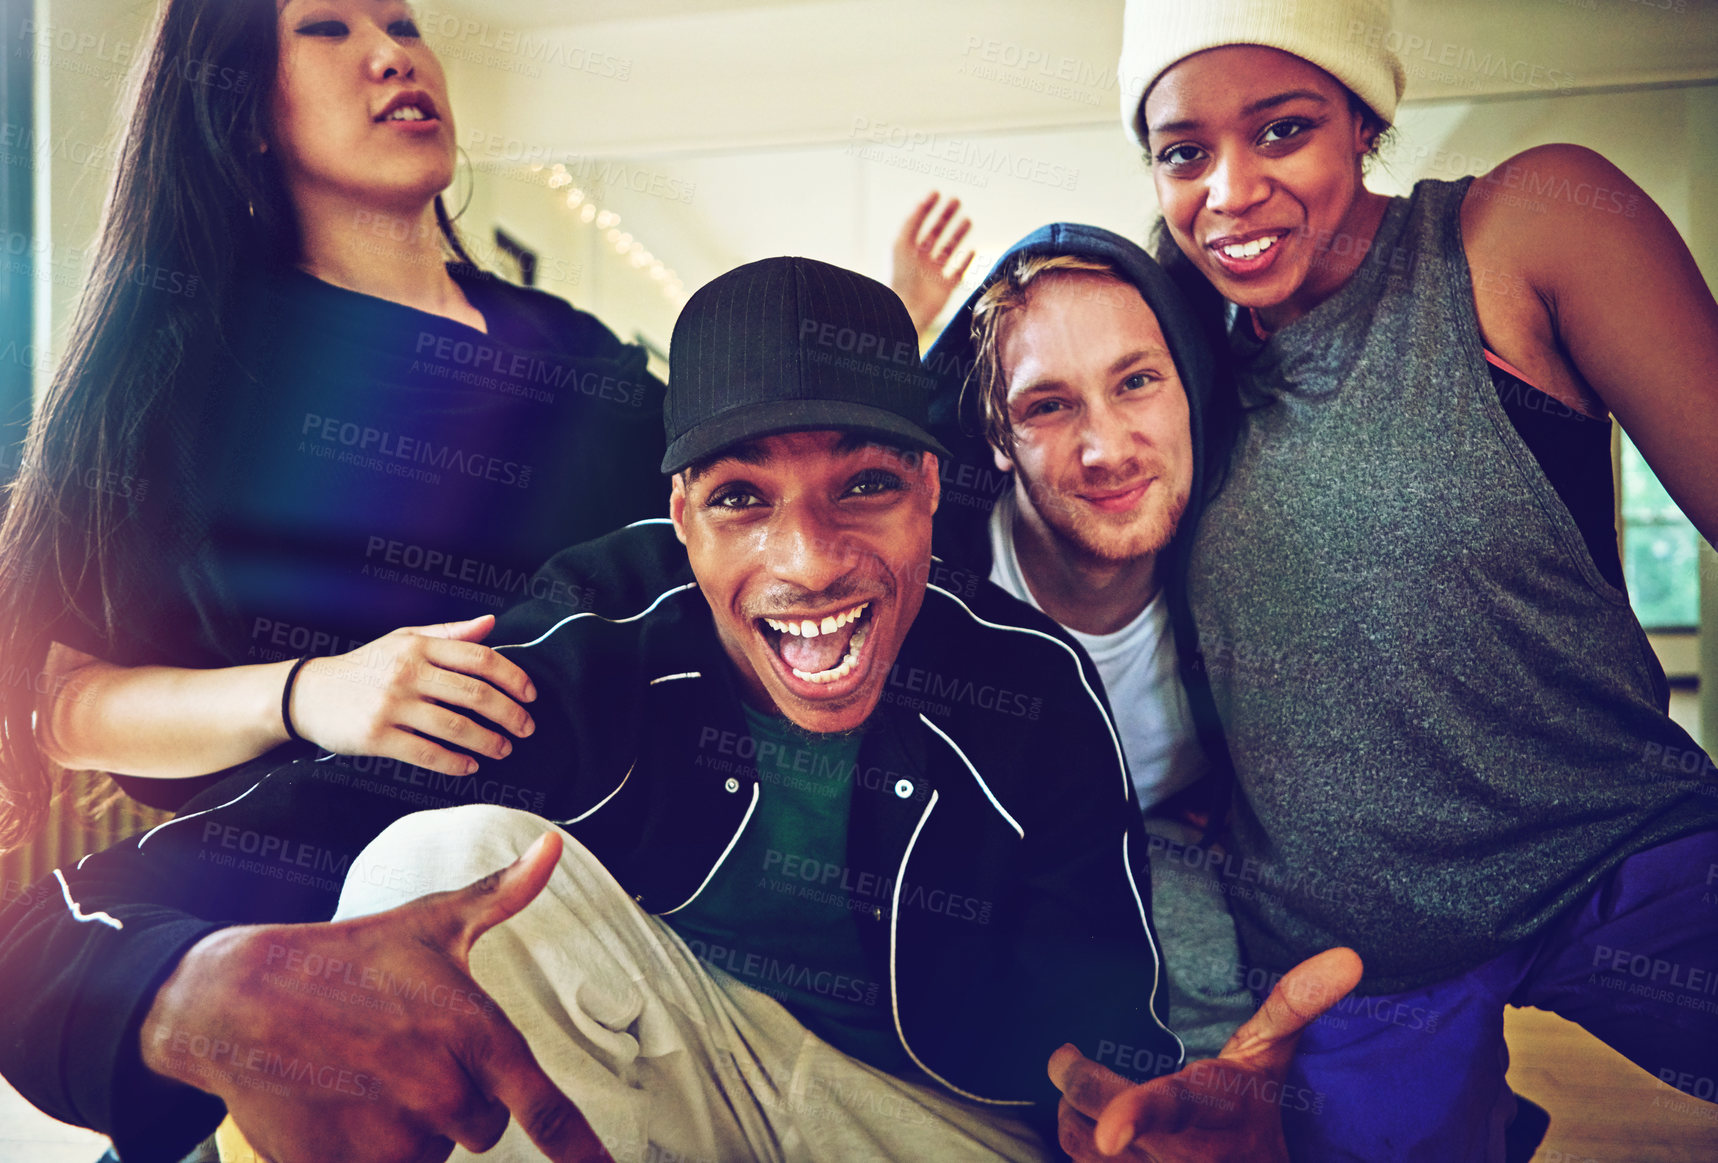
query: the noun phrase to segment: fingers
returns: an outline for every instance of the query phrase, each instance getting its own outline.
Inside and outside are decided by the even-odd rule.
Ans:
[[[436,643],[429,646],[416,668],[398,676],[396,694],[418,712],[402,711],[398,723],[431,736],[499,759],[512,751],[510,742],[463,717],[457,710],[473,711],[514,736],[524,738],[535,732],[535,721],[517,699],[536,692],[522,672],[488,648],[461,643]],[[509,693],[493,684],[504,680],[529,691]],[[481,651],[487,658],[466,652]],[[424,713],[430,710],[444,712],[438,715]]]
[[[507,1070],[496,1084],[496,1093],[520,1124],[534,1144],[554,1163],[613,1163],[612,1158],[576,1106],[557,1089],[531,1058],[528,1069]],[[529,1059],[529,1049],[522,1051]]]
[[[466,1065],[481,1087],[512,1113],[533,1143],[554,1163],[612,1163],[612,1159],[576,1106],[558,1089],[540,1067],[522,1035],[498,1013],[487,1044],[473,1048],[473,1060]]]
[[[904,223],[896,244],[910,249],[917,248],[924,224],[931,210],[940,198],[940,192],[933,190],[915,207]]]
[[[518,1120],[530,1139],[554,1163],[612,1163],[612,1159],[575,1105],[548,1079],[523,1037],[497,1007],[490,1011],[493,1019],[456,1055],[482,1091]],[[471,947],[488,929],[524,909],[546,887],[563,851],[559,832],[546,830],[513,864],[461,890],[424,899],[440,914],[439,925],[446,949],[466,968]],[[484,1108],[462,1122],[460,1143],[483,1151],[499,1139],[507,1120]]]
[[[422,643],[423,658],[441,668],[480,679],[512,698],[521,702],[533,701],[538,695],[529,677],[521,668],[494,649],[473,642],[444,640],[433,636],[424,636],[435,640]],[[439,692],[435,697],[444,698]]]
[[[420,744],[405,743],[406,760],[417,765],[434,768],[445,763],[453,768],[448,774],[473,774],[477,765],[469,756],[458,754],[439,745],[450,744],[491,759],[505,758],[512,750],[512,744],[506,737],[479,726],[472,720],[440,704],[420,699],[406,703],[397,714],[397,725],[405,734],[414,733]],[[415,757],[420,754],[431,756],[432,763],[422,763]]]
[[[495,620],[493,615],[481,615],[469,620],[425,626],[404,628],[407,632],[425,636],[479,642],[493,629]]]
[[[1240,1061],[1280,1077],[1285,1074],[1302,1030],[1357,986],[1363,972],[1360,958],[1353,950],[1337,946],[1296,965],[1277,984],[1258,1011],[1229,1039],[1219,1058]]]
[[[1074,1108],[1067,1100],[1063,1099],[1058,1108],[1057,1128],[1058,1132],[1058,1144],[1065,1153],[1077,1162],[1092,1158],[1097,1152],[1094,1133],[1096,1125],[1094,1121]]]
[[[521,911],[541,892],[553,873],[561,855],[562,845],[559,832],[551,829],[539,837],[515,862],[459,890],[430,894],[402,907],[415,910],[423,939],[446,950],[462,969],[468,969],[470,947],[489,929]]]
[[[1072,1107],[1093,1119],[1097,1119],[1113,1098],[1133,1085],[1129,1080],[1086,1058],[1070,1043],[1055,1051],[1049,1061],[1049,1077]]]
[[[948,228],[950,222],[961,205],[959,198],[951,198],[944,205],[931,229],[920,242],[920,247],[928,254],[934,253],[934,246]]]
[[[480,757],[503,758],[513,750],[509,735],[522,738],[534,732],[535,724],[523,704],[537,699],[536,687],[518,664],[474,640],[490,632],[494,619],[485,617],[436,627],[404,627],[343,655],[311,660],[298,671],[291,691],[290,720],[304,737],[336,754],[385,756],[454,776],[475,773],[476,761],[449,748],[460,747]],[[479,716],[497,729],[473,721]]]
[[[448,1122],[447,1133],[459,1145],[476,1154],[481,1154],[495,1145],[504,1133],[510,1120],[509,1110],[503,1102],[471,1092],[466,1108]]]
[[[1100,1153],[1113,1156],[1121,1152],[1143,1135],[1178,1133],[1189,1123],[1196,1108],[1185,1097],[1185,1088],[1174,1081],[1178,1075],[1129,1088],[1115,1096],[1097,1119],[1093,1135],[1094,1146]]]
[[[360,754],[396,760],[408,765],[450,776],[463,777],[474,775],[478,768],[478,762],[469,756],[450,750],[421,734],[396,726],[376,730],[368,735],[361,746],[340,753]]]
[[[958,285],[964,279],[976,256],[976,251],[969,250],[958,268],[952,275],[948,276],[951,285]],[[970,221],[965,225],[970,226]]]
[[[944,270],[952,257],[971,230],[972,224],[970,217],[962,220],[953,233],[934,254],[933,260],[939,271]],[[959,203],[957,199],[951,206],[958,207]],[[951,281],[958,281],[958,275]]]

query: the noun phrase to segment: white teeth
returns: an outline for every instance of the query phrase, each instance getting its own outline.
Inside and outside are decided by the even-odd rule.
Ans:
[[[825,617],[819,622],[808,620],[789,622],[768,618],[762,619],[769,628],[777,632],[808,638],[833,633],[860,618],[869,606],[868,602],[841,613]],[[852,635],[847,651],[839,664],[830,670],[813,673],[790,667],[793,674],[805,681],[820,684],[835,682],[849,675],[857,664],[870,627],[861,625]]]
[[[1230,245],[1222,248],[1222,252],[1228,257],[1236,259],[1251,259],[1268,250],[1278,241],[1278,236],[1267,236],[1247,243]]]
[[[788,622],[767,618],[762,619],[769,627],[779,633],[784,633],[799,637],[814,638],[824,634],[833,633],[859,618],[867,607],[867,602],[850,610],[824,617],[820,622],[808,619],[800,621]]]
[[[419,121],[426,120],[426,116],[422,110],[414,106],[403,106],[390,113],[386,119],[392,121]]]
[[[792,673],[803,680],[818,684],[825,684],[837,681],[851,673],[857,664],[863,644],[867,636],[868,627],[862,627],[855,631],[845,656],[837,666],[824,672],[812,673],[793,668]]]

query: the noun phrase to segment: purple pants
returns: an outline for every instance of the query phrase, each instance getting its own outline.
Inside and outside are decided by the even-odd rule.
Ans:
[[[1306,1163],[1466,1163],[1501,1163],[1503,1135],[1516,1105],[1504,1078],[1509,1059],[1502,1032],[1506,1004],[1555,1012],[1581,1026],[1655,1076],[1699,1100],[1718,1101],[1718,832],[1704,832],[1645,851],[1625,860],[1546,932],[1462,976],[1402,994],[1349,999],[1304,1032],[1289,1080],[1317,1097],[1283,1115],[1291,1156]]]

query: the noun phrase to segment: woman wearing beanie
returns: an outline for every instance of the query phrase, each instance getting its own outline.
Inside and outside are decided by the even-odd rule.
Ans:
[[[1599,156],[1571,145],[1533,148],[1479,179],[1420,182],[1406,199],[1367,191],[1362,168],[1390,123],[1403,87],[1383,0],[1128,0],[1121,66],[1124,122],[1147,151],[1162,215],[1162,259],[1206,299],[1236,359],[1239,390],[1226,482],[1200,524],[1186,578],[1202,659],[1232,756],[1237,788],[1226,838],[1251,881],[1230,893],[1248,966],[1275,973],[1332,944],[1355,947],[1367,966],[1356,1004],[1306,1032],[1291,1080],[1326,1098],[1320,1111],[1285,1111],[1291,1150],[1304,1160],[1501,1160],[1514,1101],[1504,1080],[1503,1006],[1537,1006],[1576,1021],[1657,1077],[1708,1100],[1718,1078],[1718,916],[1709,882],[1718,866],[1718,787],[1711,762],[1666,714],[1667,684],[1623,591],[1610,510],[1609,416],[1613,411],[1704,537],[1718,541],[1718,384],[1718,308],[1677,231],[1633,182]]]

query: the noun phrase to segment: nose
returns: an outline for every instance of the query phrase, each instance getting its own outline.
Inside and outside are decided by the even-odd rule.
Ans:
[[[827,590],[851,569],[853,553],[841,528],[814,501],[780,505],[764,534],[768,537],[767,558],[771,572],[776,579],[813,594]]]
[[[1223,151],[1214,159],[1206,183],[1206,204],[1212,211],[1239,217],[1266,199],[1270,192],[1264,169],[1259,160],[1246,149],[1232,148]]]
[[[1121,414],[1119,405],[1111,400],[1106,400],[1086,410],[1085,421],[1081,434],[1081,462],[1083,467],[1091,469],[1113,470],[1130,462],[1135,456],[1134,433]]]
[[[415,65],[409,50],[383,29],[375,29],[374,42],[366,54],[365,65],[368,76],[375,81],[384,81],[396,78],[412,79],[415,75]]]

